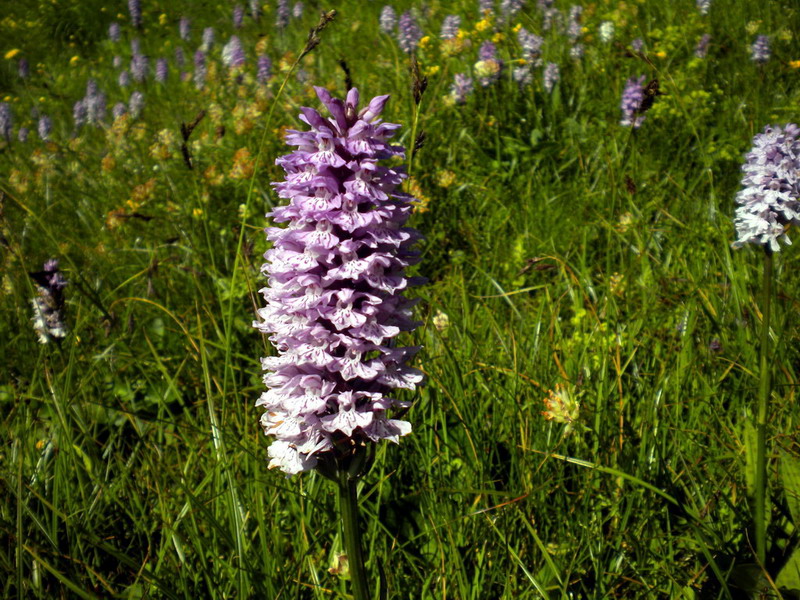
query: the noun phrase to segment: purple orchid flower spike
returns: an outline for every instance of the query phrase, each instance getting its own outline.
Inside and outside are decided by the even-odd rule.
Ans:
[[[400,388],[412,390],[422,381],[422,374],[406,364],[419,348],[397,346],[396,336],[419,325],[410,318],[413,301],[403,297],[403,291],[422,281],[405,275],[405,268],[419,261],[412,246],[421,236],[405,224],[412,210],[413,198],[397,189],[407,176],[401,168],[382,164],[388,159],[404,155],[404,149],[388,142],[400,126],[384,122],[379,118],[389,96],[374,97],[359,113],[359,92],[352,88],[343,101],[317,86],[316,94],[331,116],[325,117],[315,109],[303,108],[300,118],[311,130],[287,132],[286,142],[297,149],[275,161],[287,172],[284,180],[273,184],[279,196],[289,201],[267,215],[287,228],[269,227],[266,235],[273,244],[262,270],[269,278],[268,286],[261,290],[266,302],[253,326],[270,336],[278,355],[262,359],[267,390],[256,403],[267,410],[260,420],[266,434],[276,437],[269,449],[270,468],[278,468],[290,475],[351,459],[372,442],[387,440],[395,442],[411,431],[411,424],[390,413],[408,408],[409,403],[395,398],[393,392]]]

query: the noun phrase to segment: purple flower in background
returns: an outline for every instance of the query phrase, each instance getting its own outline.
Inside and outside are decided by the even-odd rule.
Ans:
[[[156,81],[160,83],[166,82],[168,75],[168,63],[166,58],[159,58],[156,62],[155,77]]]
[[[194,57],[194,82],[197,89],[201,89],[204,87],[207,74],[206,56],[202,50],[196,50]]]
[[[479,59],[474,66],[474,72],[478,80],[482,87],[488,87],[498,81],[501,74],[503,63],[496,55],[496,47],[492,42],[486,41],[481,46],[478,53]]]
[[[517,34],[518,42],[522,48],[523,58],[534,66],[539,66],[541,63],[541,50],[544,40],[544,38],[532,33],[521,27]]]
[[[82,99],[75,102],[73,106],[73,118],[76,129],[80,129],[86,122],[87,117],[87,113],[85,101]]]
[[[567,34],[568,39],[572,42],[576,42],[582,33],[582,26],[580,22],[583,10],[583,6],[578,5],[571,6],[568,19]]]
[[[239,38],[235,35],[230,38],[228,43],[224,45],[222,52],[222,62],[230,68],[234,68],[243,66],[245,62],[245,56],[243,47]]]
[[[550,93],[556,84],[560,79],[560,70],[557,64],[550,62],[545,67],[543,75],[543,85],[546,92]]]
[[[10,104],[6,102],[2,102],[0,105],[0,134],[7,142],[10,141],[13,125],[13,116]]]
[[[522,88],[529,86],[533,81],[533,75],[532,70],[529,65],[523,65],[514,68],[512,71],[512,79]]]
[[[24,79],[28,78],[29,74],[29,63],[27,59],[23,58],[18,61],[18,74],[20,78]]]
[[[737,193],[735,223],[738,239],[732,244],[736,249],[748,243],[760,244],[775,252],[780,250],[779,240],[788,245],[792,243],[786,234],[790,225],[800,224],[800,182],[797,177],[800,170],[800,128],[791,122],[782,128],[778,126],[766,126],[763,132],[753,137],[753,145],[742,168],[745,174],[741,182],[744,188]]]
[[[307,70],[301,68],[297,70],[295,77],[298,82],[302,84],[306,84],[312,78]]]
[[[575,43],[570,49],[570,57],[574,60],[580,60],[584,56],[585,50],[584,44],[579,43]]]
[[[500,11],[504,21],[507,23],[511,21],[523,7],[525,3],[525,0],[501,0],[500,5]]]
[[[270,468],[278,468],[290,475],[315,468],[319,463],[350,457],[357,447],[382,440],[397,441],[412,430],[409,422],[391,418],[389,411],[410,406],[392,397],[397,389],[415,390],[423,375],[406,364],[419,348],[396,346],[396,336],[417,326],[411,318],[412,301],[401,296],[405,289],[422,281],[404,276],[405,267],[418,262],[418,253],[411,249],[420,234],[404,226],[411,212],[413,198],[397,189],[406,176],[402,168],[383,166],[380,162],[404,155],[404,149],[388,142],[400,126],[382,122],[379,117],[389,96],[378,96],[358,113],[358,91],[351,88],[344,103],[317,87],[317,95],[333,117],[324,118],[315,110],[303,107],[301,119],[312,127],[310,131],[288,131],[285,141],[298,149],[276,161],[287,173],[284,181],[273,184],[279,196],[290,201],[269,214],[276,223],[289,223],[286,228],[269,227],[266,235],[274,245],[266,254],[262,272],[269,276],[269,286],[261,290],[267,305],[259,310],[255,327],[271,338],[278,355],[261,359],[267,390],[255,404],[266,409],[260,420],[266,434],[276,437],[269,448]]]
[[[32,299],[33,313],[33,327],[38,336],[39,342],[43,344],[53,341],[59,342],[68,335],[65,322],[63,289],[67,286],[68,282],[58,268],[58,260],[52,259],[45,262],[42,271],[29,274],[35,282],[37,295]]]
[[[696,4],[697,8],[701,15],[707,15],[710,8],[711,0],[696,0]]]
[[[263,55],[258,57],[257,62],[257,81],[262,84],[267,83],[271,76],[272,66],[272,62],[269,56]]]
[[[474,86],[472,78],[465,74],[459,73],[454,76],[454,82],[451,86],[450,91],[450,95],[454,103],[459,104],[464,104],[468,96],[474,92]]]
[[[289,23],[290,17],[290,11],[289,0],[277,0],[276,16],[276,20],[275,24],[278,29],[285,29]]]
[[[142,24],[142,19],[141,4],[140,0],[128,0],[128,7],[132,25],[136,28],[141,28]]]
[[[642,52],[642,51],[644,47],[644,41],[640,38],[635,38],[631,43],[631,47],[634,52]]]
[[[143,82],[147,77],[149,70],[149,62],[147,56],[140,54],[134,54],[131,59],[130,67],[131,75],[136,82]]]
[[[51,120],[48,115],[44,115],[39,118],[37,126],[37,131],[39,136],[42,141],[46,141],[49,140],[50,135],[52,128],[52,124]]]
[[[243,27],[244,13],[244,7],[241,5],[236,5],[233,9],[232,18],[233,22],[233,26],[235,29],[239,29]]]
[[[249,9],[251,17],[255,20],[258,20],[261,15],[261,11],[260,0],[249,0]]]
[[[454,76],[454,82],[450,89],[450,95],[456,104],[461,104],[465,103],[468,96],[474,92],[474,86],[472,78],[465,74],[459,73]]]
[[[442,24],[440,35],[440,39],[453,39],[458,33],[461,22],[460,16],[456,15],[447,15]]]
[[[127,87],[130,83],[130,76],[128,70],[124,70],[119,73],[118,78],[118,85],[121,87]]]
[[[119,42],[121,36],[120,31],[120,25],[116,22],[112,22],[109,26],[108,33],[109,37],[112,42]]]
[[[26,127],[20,127],[18,131],[18,138],[19,142],[23,143],[27,142],[27,141],[29,134],[29,129]]]
[[[141,53],[141,42],[139,38],[133,38],[130,43],[131,53],[132,55],[136,55]]]
[[[764,35],[759,35],[753,43],[751,47],[751,60],[758,64],[763,64],[767,62],[771,55],[770,44],[768,36]]]
[[[175,63],[179,70],[184,68],[185,64],[185,56],[183,48],[177,47],[175,50]]]
[[[422,31],[418,25],[416,20],[410,11],[406,11],[400,16],[398,24],[398,42],[402,51],[408,54],[413,53],[423,35]]]
[[[98,91],[90,96],[88,93],[84,99],[84,103],[86,110],[86,119],[89,124],[96,124],[104,121],[106,114],[106,97],[104,93],[100,91]]]
[[[704,34],[700,39],[697,44],[695,48],[694,53],[695,57],[702,59],[706,58],[708,51],[709,44],[711,39],[711,34]]]
[[[116,69],[120,68],[123,64],[123,60],[121,56],[119,55],[115,55],[112,60],[112,66]]]
[[[132,118],[135,119],[139,117],[144,107],[144,97],[143,93],[137,90],[132,93],[129,99],[128,108]]]
[[[483,17],[488,14],[490,16],[494,14],[494,0],[478,0],[478,4],[479,16]]]
[[[115,120],[126,114],[128,110],[126,105],[121,102],[117,102],[112,109],[112,115]]]
[[[624,126],[630,126],[634,128],[640,127],[646,115],[639,113],[644,97],[644,92],[643,87],[647,76],[643,75],[638,78],[632,77],[627,80],[623,93],[621,101],[622,118],[620,124]]]
[[[298,19],[302,17],[304,10],[304,2],[296,2],[293,7],[292,13],[294,18]]]
[[[497,52],[495,44],[489,41],[485,41],[481,46],[478,53],[479,60],[490,60],[496,58],[496,52]]]
[[[203,52],[208,52],[214,43],[215,37],[215,33],[213,27],[208,27],[203,30],[201,45],[200,48]]]
[[[543,3],[539,2],[542,13],[542,31],[548,31],[552,29],[557,29],[561,23],[562,16],[558,9],[552,6],[552,2]]]
[[[397,24],[397,18],[395,10],[389,5],[385,5],[382,9],[379,20],[380,28],[383,33],[391,34],[394,30]]]
[[[190,34],[191,21],[185,16],[180,18],[179,23],[179,35],[182,40],[188,41]]]

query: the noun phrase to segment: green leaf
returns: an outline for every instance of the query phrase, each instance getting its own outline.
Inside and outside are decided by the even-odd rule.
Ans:
[[[786,564],[782,568],[775,581],[777,587],[793,591],[800,591],[800,546],[793,551],[793,552]]]
[[[788,507],[795,527],[800,527],[800,458],[792,456],[787,453],[782,453],[779,465],[779,471]]]
[[[746,462],[745,467],[745,477],[747,493],[752,498],[755,492],[756,468],[757,434],[755,427],[749,420],[745,424],[745,437],[744,441],[745,445]]]

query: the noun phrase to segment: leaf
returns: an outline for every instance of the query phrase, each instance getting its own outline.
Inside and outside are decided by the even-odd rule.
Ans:
[[[755,428],[749,420],[745,424],[745,437],[744,441],[745,445],[746,462],[745,467],[745,477],[747,492],[750,497],[753,497],[755,493],[756,469],[757,441],[757,433]]]
[[[789,559],[783,567],[777,577],[775,583],[778,588],[782,588],[794,591],[800,591],[800,547],[796,547]]]
[[[787,453],[782,453],[779,465],[779,469],[781,480],[789,510],[795,527],[800,527],[800,458],[792,456]]]

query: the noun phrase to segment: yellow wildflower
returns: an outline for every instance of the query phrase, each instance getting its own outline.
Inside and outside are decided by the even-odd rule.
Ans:
[[[497,32],[492,36],[491,40],[495,43],[499,43],[505,40],[505,36],[502,32]]]
[[[453,171],[447,170],[441,170],[437,175],[437,182],[440,187],[447,188],[454,184],[456,180],[456,175]]]
[[[192,216],[196,218],[200,218],[204,215],[204,211],[201,207],[197,207],[192,210]]]
[[[70,58],[69,64],[73,67],[77,65],[80,59],[78,55],[74,55],[74,56]]]
[[[791,61],[789,62],[789,66],[793,69],[800,69],[800,60],[794,60],[796,61]]]
[[[439,310],[438,309],[432,320],[434,326],[439,332],[443,332],[448,328],[450,323],[449,316],[445,313]]]
[[[404,183],[404,187],[405,191],[415,197],[418,201],[416,207],[416,211],[420,213],[426,212],[428,210],[428,206],[430,202],[430,198],[424,194],[419,182],[413,177],[409,177]]]
[[[217,165],[211,165],[203,172],[203,178],[208,185],[213,186],[217,186],[221,185],[224,181],[225,175],[218,169]]]
[[[654,53],[654,56],[661,59],[666,58],[667,54],[665,51],[661,50]]]
[[[428,67],[427,67],[424,72],[425,76],[430,76],[434,75],[440,71],[440,66],[438,65],[432,65]]]
[[[233,165],[228,175],[232,179],[236,179],[240,180],[245,179],[249,179],[254,174],[255,162],[251,155],[250,151],[246,148],[240,148],[234,155]]]
[[[16,48],[5,53],[4,58],[7,59],[11,59],[20,54],[21,50]]]
[[[29,190],[29,178],[16,168],[12,168],[8,180],[11,186],[18,192],[23,194]]]
[[[458,37],[454,37],[449,39],[443,40],[440,47],[441,51],[444,56],[453,56],[458,54],[463,50],[464,44],[462,40]]]
[[[159,23],[159,25],[163,26],[167,24],[167,16],[165,13],[161,13],[163,14],[160,14],[158,19]]]
[[[249,118],[247,116],[247,107],[244,103],[240,102],[235,107],[232,112],[232,114],[234,121],[234,130],[237,135],[242,135],[252,130],[254,126],[254,122]]]
[[[518,33],[522,28],[522,24],[521,23],[517,23],[512,29],[512,30],[514,33]]]
[[[430,36],[425,36],[420,39],[419,44],[420,49],[424,49],[429,46],[431,40]]]
[[[565,423],[570,425],[579,417],[580,405],[576,397],[563,384],[556,384],[555,390],[548,390],[548,396],[544,399],[545,409],[542,413],[546,420],[553,420],[559,423]]]
[[[152,198],[155,188],[156,180],[152,178],[143,184],[134,187],[131,193],[131,195],[127,203],[130,208],[135,211],[145,202],[151,198]]]
[[[475,23],[475,32],[481,32],[491,27],[491,19],[485,18]]]

